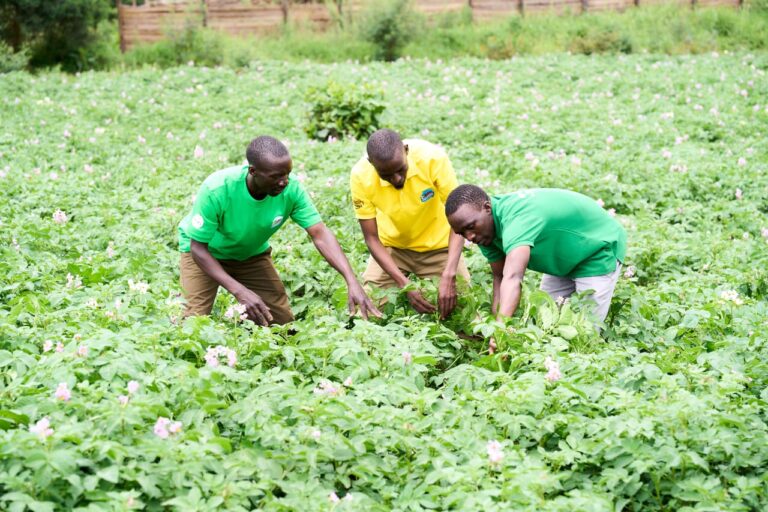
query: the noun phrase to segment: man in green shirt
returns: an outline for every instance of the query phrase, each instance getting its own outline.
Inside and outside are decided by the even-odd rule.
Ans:
[[[453,230],[471,242],[477,243],[490,264],[493,274],[493,294],[492,311],[499,316],[511,316],[518,307],[525,268],[544,273],[541,288],[556,299],[565,299],[575,292],[594,290],[591,297],[597,303],[596,316],[601,322],[605,319],[626,251],[626,233],[622,226],[593,200],[579,193],[558,189],[530,189],[491,198],[479,187],[472,185],[461,185],[450,194],[446,202],[446,215]]]
[[[364,319],[369,314],[381,315],[364,292],[335,237],[323,223],[316,208],[300,183],[289,179],[292,162],[286,147],[274,137],[262,136],[252,140],[246,151],[248,165],[228,168],[214,173],[204,181],[197,195],[191,212],[179,225],[179,239],[181,280],[187,302],[185,316],[210,314],[219,285],[229,291],[243,307],[248,318],[261,325],[288,323],[293,320],[285,289],[272,263],[268,239],[290,218],[307,231],[321,255],[344,277],[348,288],[348,306],[351,315],[358,306]]]

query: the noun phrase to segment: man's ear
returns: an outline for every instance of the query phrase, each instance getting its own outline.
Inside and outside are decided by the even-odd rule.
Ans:
[[[489,212],[493,211],[492,210],[490,201],[485,201],[483,204],[483,210]]]

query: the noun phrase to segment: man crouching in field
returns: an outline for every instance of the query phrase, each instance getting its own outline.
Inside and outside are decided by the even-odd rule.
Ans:
[[[402,140],[396,132],[385,128],[372,133],[367,143],[367,154],[356,163],[351,172],[350,182],[353,205],[371,256],[363,276],[365,283],[381,287],[397,286],[402,289],[410,282],[406,274],[413,274],[419,277],[441,277],[438,292],[438,310],[443,319],[456,307],[456,274],[469,280],[469,274],[461,257],[463,242],[460,236],[452,233],[445,217],[444,204],[448,195],[458,184],[451,163],[443,149],[426,141],[414,139]],[[407,293],[411,306],[419,313],[432,313],[436,307],[426,300],[418,289]]]
[[[289,323],[294,319],[283,284],[272,262],[268,239],[290,218],[306,230],[319,252],[345,279],[348,289],[348,306],[351,315],[358,306],[364,319],[369,314],[381,315],[362,289],[335,237],[323,223],[316,208],[300,183],[289,179],[292,162],[286,147],[274,137],[262,136],[252,140],[246,151],[248,165],[228,168],[211,174],[201,185],[191,212],[179,225],[179,237],[181,282],[187,301],[185,316],[210,314],[219,286],[226,288],[244,307],[249,319],[261,325]]]
[[[519,304],[523,277],[527,267],[544,274],[540,288],[556,299],[567,298],[575,292],[594,290],[591,297],[596,304],[596,316],[602,322],[607,314],[626,250],[626,233],[622,226],[593,200],[579,193],[557,189],[530,189],[491,198],[479,187],[472,185],[461,185],[450,194],[446,203],[446,215],[453,230],[471,242],[477,243],[490,264],[493,275],[493,289],[492,312],[500,317],[512,317]]]

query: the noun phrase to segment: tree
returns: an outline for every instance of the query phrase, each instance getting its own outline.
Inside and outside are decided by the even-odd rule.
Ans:
[[[29,48],[32,66],[46,66],[60,64],[67,70],[77,70],[81,61],[81,50],[94,42],[96,27],[100,21],[109,17],[113,10],[111,0],[0,0],[0,37],[17,52],[24,48]]]

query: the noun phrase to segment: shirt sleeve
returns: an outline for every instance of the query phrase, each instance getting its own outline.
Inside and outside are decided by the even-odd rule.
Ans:
[[[318,211],[307,192],[301,184],[297,183],[296,195],[290,215],[291,219],[298,224],[301,228],[306,229],[322,221],[322,219]]]
[[[544,226],[544,220],[530,215],[523,215],[515,218],[513,222],[506,222],[502,229],[502,242],[504,253],[508,254],[515,248],[526,245],[534,247],[535,243],[542,231]]]
[[[439,148],[431,162],[430,167],[432,180],[435,184],[436,188],[436,192],[444,205],[447,200],[448,195],[459,185],[451,162],[444,150]]]
[[[213,238],[218,229],[220,221],[222,209],[219,199],[204,182],[196,196],[187,230],[187,235],[191,239],[201,243],[209,243]]]
[[[493,263],[501,260],[505,258],[504,252],[494,245],[488,246],[479,246],[481,252],[485,257],[489,263]]]
[[[359,177],[353,172],[350,178],[350,186],[353,206],[354,208],[356,217],[363,220],[376,218],[376,210],[375,206],[366,192],[365,188]]]

